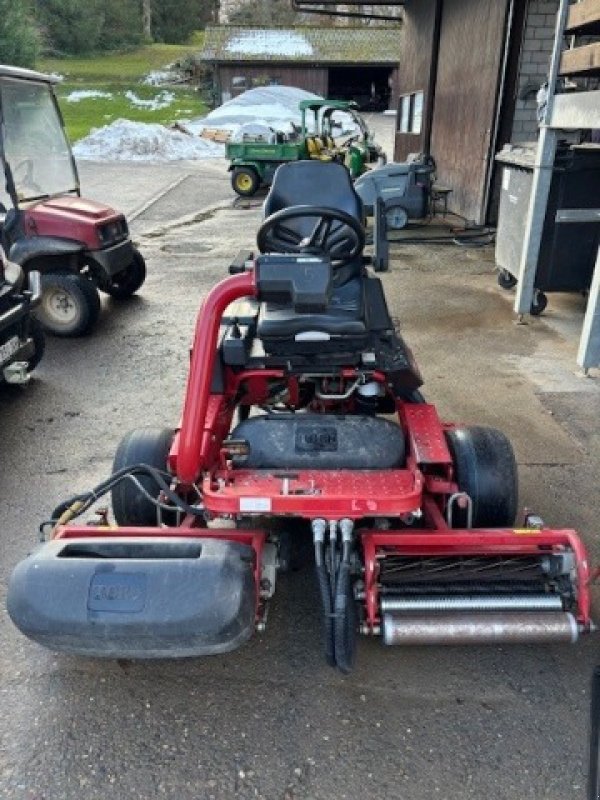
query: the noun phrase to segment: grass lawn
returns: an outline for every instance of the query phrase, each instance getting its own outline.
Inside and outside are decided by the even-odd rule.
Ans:
[[[153,44],[122,53],[105,54],[87,58],[45,58],[38,61],[37,67],[40,71],[60,74],[66,79],[55,87],[69,136],[73,142],[87,135],[92,128],[102,127],[119,118],[145,122],[169,123],[177,120],[201,116],[207,109],[194,89],[178,87],[152,87],[141,84],[143,77],[151,71],[158,70],[191,52],[197,52],[202,46],[203,34],[199,31],[187,45]],[[125,95],[130,90],[141,100],[151,100],[168,91],[176,97],[167,107],[155,110],[135,106]],[[74,90],[97,90],[107,93],[110,97],[85,98],[77,102],[70,102],[66,99]]]

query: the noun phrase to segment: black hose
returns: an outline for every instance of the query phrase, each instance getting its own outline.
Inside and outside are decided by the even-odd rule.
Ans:
[[[350,566],[351,542],[344,542],[343,547],[342,559],[338,571],[334,607],[334,645],[336,666],[344,673],[349,673],[354,666],[356,650],[356,612],[355,603],[352,593]]]
[[[323,542],[315,541],[315,561],[318,584],[321,598],[324,624],[325,646],[325,659],[330,666],[336,666],[334,644],[334,636],[333,613],[331,593],[331,585],[325,564],[323,551],[324,547]]]
[[[180,510],[187,514],[198,516],[204,516],[204,508],[200,506],[193,506],[184,501],[168,484],[166,478],[171,479],[171,475],[152,466],[143,464],[126,467],[114,473],[107,479],[103,481],[90,491],[75,495],[57,506],[52,513],[52,519],[57,520],[77,502],[82,506],[72,513],[70,518],[74,519],[84,513],[98,500],[109,492],[120,481],[136,475],[146,475],[152,478],[163,493],[175,506],[174,510]],[[156,498],[151,498],[154,503],[160,506],[160,501]]]

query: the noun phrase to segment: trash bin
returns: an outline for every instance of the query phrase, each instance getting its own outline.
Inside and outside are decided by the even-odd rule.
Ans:
[[[544,222],[534,285],[537,292],[532,313],[540,306],[546,307],[545,291],[584,291],[589,289],[600,240],[600,223],[556,223],[556,214],[558,210],[600,208],[600,145],[568,145],[560,142],[557,150]],[[496,263],[500,271],[498,281],[503,288],[510,288],[516,284],[525,233],[537,146],[533,144],[507,145],[495,158],[503,167],[496,244]]]

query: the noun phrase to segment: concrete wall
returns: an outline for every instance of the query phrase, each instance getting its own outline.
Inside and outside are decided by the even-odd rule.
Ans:
[[[546,79],[553,45],[556,17],[560,0],[529,0],[521,51],[516,102],[511,137],[511,142],[536,141],[538,131],[536,109],[536,93],[540,86]]]

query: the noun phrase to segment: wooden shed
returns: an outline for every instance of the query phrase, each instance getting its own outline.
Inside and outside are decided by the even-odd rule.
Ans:
[[[230,26],[215,26],[206,28],[204,49],[201,54],[202,61],[214,66],[215,98],[221,103],[250,88],[266,85],[291,85],[332,99],[355,100],[363,110],[384,110],[395,106],[396,100],[393,89],[397,84],[397,71],[400,54],[398,28],[335,27],[329,28],[305,27],[265,29],[261,28]]]
[[[498,174],[494,156],[507,142],[534,141],[537,137],[536,94],[546,77],[554,39],[554,29],[559,0],[405,0],[403,7],[403,25],[399,35],[401,46],[398,92],[399,100],[395,149],[395,160],[404,160],[409,153],[426,151],[432,153],[438,168],[438,180],[452,189],[450,208],[476,223],[495,222],[497,210]]]

